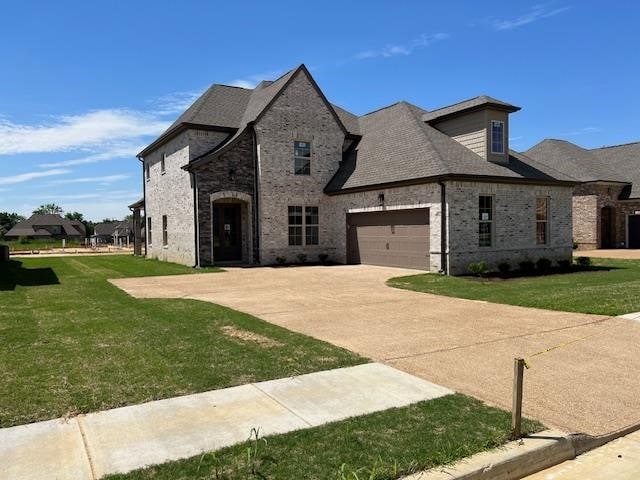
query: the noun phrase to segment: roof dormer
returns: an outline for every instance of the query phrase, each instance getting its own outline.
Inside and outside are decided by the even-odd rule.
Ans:
[[[480,96],[426,113],[422,116],[422,120],[444,133],[487,160],[498,163],[505,163],[509,161],[509,147],[508,143],[509,133],[508,115],[519,110],[521,108],[487,96]]]

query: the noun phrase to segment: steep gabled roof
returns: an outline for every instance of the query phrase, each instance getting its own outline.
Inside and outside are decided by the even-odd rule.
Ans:
[[[424,113],[422,120],[428,122],[441,121],[449,117],[484,108],[491,108],[504,111],[511,113],[519,110],[521,108],[486,95],[482,95],[431,111]]]
[[[603,161],[600,155],[565,140],[546,139],[529,149],[524,154],[542,164],[553,168],[575,178],[581,182],[591,182],[600,181],[629,183],[629,177],[616,169],[613,165]]]
[[[599,148],[590,151],[601,160],[603,164],[614,170],[617,174],[631,183],[631,190],[625,193],[622,198],[640,198],[640,141],[626,144]]]
[[[406,102],[400,102],[358,118],[362,137],[355,147],[347,151],[339,170],[324,190],[330,193],[379,185],[456,176],[502,178],[506,180],[549,182],[576,182],[572,178],[529,159],[515,152],[510,152],[509,164],[502,165],[488,161],[441,132],[422,121],[423,110]]]

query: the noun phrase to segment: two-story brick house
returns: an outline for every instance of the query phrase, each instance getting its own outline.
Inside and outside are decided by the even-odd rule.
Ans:
[[[526,155],[563,173],[579,180],[581,183],[575,187],[573,197],[573,221],[574,239],[580,249],[603,248],[640,248],[640,142],[592,149],[586,149],[565,140],[546,139],[527,151]]]
[[[147,256],[192,265],[201,266],[231,262],[250,264],[274,264],[280,256],[294,262],[303,253],[310,262],[326,253],[332,261],[402,266],[457,274],[466,272],[469,262],[485,260],[494,268],[501,260],[514,264],[525,259],[569,259],[572,251],[571,195],[576,180],[508,149],[509,114],[520,109],[489,97],[479,97],[431,112],[402,101],[359,117],[329,103],[303,64],[274,81],[263,81],[254,90],[214,84],[160,137],[139,154],[144,174]]]

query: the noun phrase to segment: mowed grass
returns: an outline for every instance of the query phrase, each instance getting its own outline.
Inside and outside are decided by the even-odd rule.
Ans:
[[[15,259],[0,267],[0,427],[4,427],[225,387],[358,364],[367,361],[345,350],[273,325],[246,314],[205,302],[175,299],[141,300],[132,298],[108,282],[109,278],[196,273],[193,269],[179,265],[127,256],[84,256],[76,257]],[[224,273],[214,273],[211,281],[223,281]]]
[[[425,274],[393,278],[388,281],[388,285],[399,288],[442,295],[500,303],[555,310],[607,315],[618,315],[640,311],[640,260],[593,259],[593,265],[599,268],[592,271],[556,274],[536,277],[505,279],[480,279],[468,277],[454,277],[435,274]]]
[[[507,442],[510,428],[510,414],[487,406],[472,398],[455,394],[397,409],[389,410],[309,429],[251,441],[218,451],[125,474],[106,477],[110,480],[281,479],[352,480],[363,479],[372,480],[395,479],[407,474],[453,462],[476,453],[499,446]],[[530,433],[543,429],[538,422],[524,421],[523,430]]]

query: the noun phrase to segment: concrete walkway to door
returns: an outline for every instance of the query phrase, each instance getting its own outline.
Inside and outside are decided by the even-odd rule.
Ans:
[[[357,265],[347,266],[230,269],[224,273],[179,276],[118,279],[111,282],[138,298],[188,298],[212,302],[252,314],[267,321],[341,346],[457,391],[469,394],[503,408],[510,408],[513,360],[517,356],[529,357],[531,368],[525,372],[525,414],[565,431],[603,434],[640,421],[640,385],[636,374],[640,369],[640,322],[617,318],[534,309],[439,296],[391,288],[385,285],[387,278],[418,273],[414,270]],[[535,357],[530,355],[561,344],[566,345]]]

